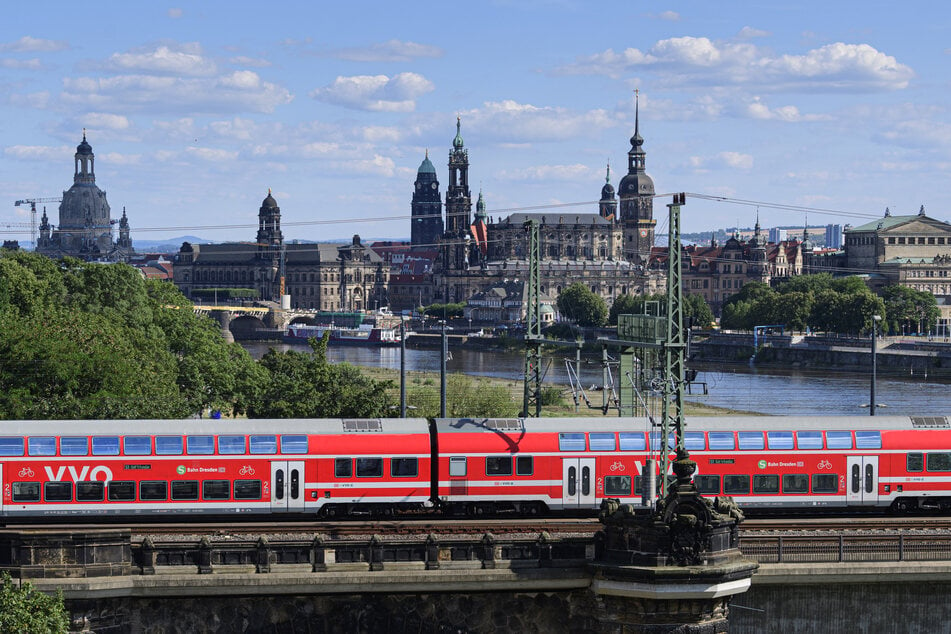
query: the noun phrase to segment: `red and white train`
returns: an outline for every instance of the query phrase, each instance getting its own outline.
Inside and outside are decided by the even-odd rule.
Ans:
[[[531,514],[549,511],[596,510],[605,497],[640,506],[646,459],[658,457],[658,435],[643,418],[465,419],[46,421],[8,421],[0,424],[0,517],[5,519],[92,515],[140,516],[202,513],[211,515],[291,513],[327,516],[434,508],[479,515],[503,510]],[[902,511],[951,508],[951,419],[947,417],[742,417],[688,418],[684,441],[698,467],[694,482],[708,496],[730,495],[745,509],[889,508]]]

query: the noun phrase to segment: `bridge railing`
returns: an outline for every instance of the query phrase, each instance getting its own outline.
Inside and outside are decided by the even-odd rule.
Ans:
[[[812,535],[795,536],[783,535],[757,536],[743,535],[740,540],[740,550],[749,558],[760,563],[874,562],[913,561],[951,561],[951,534],[920,534],[900,532],[884,533],[877,533],[820,536]]]

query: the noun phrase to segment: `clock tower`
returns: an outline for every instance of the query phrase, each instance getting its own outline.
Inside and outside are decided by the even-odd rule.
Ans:
[[[625,260],[638,264],[646,264],[654,241],[654,233],[656,222],[653,217],[654,183],[645,170],[645,161],[646,153],[642,148],[644,141],[639,132],[639,105],[636,95],[635,116],[635,131],[630,140],[632,149],[628,152],[629,164],[629,171],[620,181],[617,192],[620,200],[620,221],[623,227],[623,256]]]
[[[449,155],[449,183],[446,196],[446,230],[445,234],[446,262],[449,268],[460,270],[465,268],[467,248],[465,242],[471,223],[471,212],[472,208],[471,193],[468,186],[468,153],[461,136],[461,121],[457,116],[457,133],[452,142],[453,147]]]
[[[411,215],[411,243],[412,247],[434,249],[443,232],[442,209],[441,195],[439,189],[439,184],[433,163],[429,160],[427,151],[424,160],[419,167],[412,200]]]

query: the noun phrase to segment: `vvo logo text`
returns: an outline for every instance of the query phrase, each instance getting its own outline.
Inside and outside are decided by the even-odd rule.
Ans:
[[[55,481],[60,481],[64,480],[64,474],[68,473],[71,480],[75,482],[86,481],[94,481],[98,480],[97,476],[102,475],[101,481],[110,481],[114,478],[111,469],[103,465],[98,465],[91,468],[88,466],[83,466],[77,471],[76,466],[62,466],[58,467],[54,474],[52,467],[46,466],[45,469],[48,480]]]

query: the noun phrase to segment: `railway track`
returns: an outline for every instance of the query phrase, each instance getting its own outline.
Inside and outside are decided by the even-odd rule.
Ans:
[[[35,531],[63,531],[76,532],[114,528],[129,528],[135,537],[150,535],[209,535],[242,537],[263,535],[312,536],[317,533],[330,538],[343,538],[363,535],[404,536],[435,534],[442,536],[484,534],[507,535],[548,533],[552,535],[571,536],[592,535],[602,528],[596,518],[562,518],[540,519],[536,518],[452,519],[428,518],[416,519],[324,521],[306,520],[287,521],[203,522],[93,523],[22,524],[9,525],[6,530]],[[897,517],[869,516],[864,517],[782,518],[748,518],[740,526],[741,535],[771,534],[901,532],[926,532],[951,533],[951,517]]]

